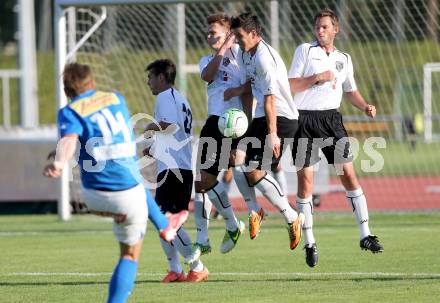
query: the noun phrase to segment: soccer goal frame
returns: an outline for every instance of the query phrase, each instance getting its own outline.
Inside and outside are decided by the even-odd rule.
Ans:
[[[432,63],[426,63],[424,66],[424,83],[423,81],[424,89],[423,93],[424,117],[424,140],[427,142],[431,142],[436,139],[440,137],[439,135],[433,134],[433,130],[432,123],[434,116],[432,112],[432,73],[436,72],[440,72],[440,62],[434,62]]]
[[[197,65],[201,58],[211,53],[206,41],[206,17],[221,11],[233,17],[247,10],[256,14],[261,22],[263,38],[280,53],[287,68],[291,61],[295,49],[299,44],[313,39],[313,17],[322,5],[322,0],[301,1],[277,0],[63,0],[55,0],[54,24],[56,36],[57,89],[58,107],[66,105],[61,79],[62,70],[67,61],[76,61],[88,64],[92,67],[99,89],[120,91],[126,98],[132,113],[151,113],[154,109],[154,98],[146,84],[146,75],[144,69],[147,63],[160,58],[171,58],[178,69],[175,87],[185,95],[193,108],[194,124],[197,132],[207,116],[206,83],[199,77]],[[413,131],[422,133],[420,145],[440,139],[438,127],[440,119],[439,105],[436,101],[438,86],[437,64],[440,52],[437,41],[440,25],[434,21],[440,13],[439,7],[432,6],[433,1],[411,1],[371,0],[360,2],[356,0],[334,1],[328,5],[340,16],[340,30],[336,47],[351,54],[357,85],[367,101],[378,106],[377,122],[384,126],[379,128],[348,102],[341,102],[341,111],[346,121],[362,127],[354,127],[351,134],[362,139],[372,137],[384,137],[394,146],[405,146],[407,139],[413,142]],[[400,155],[413,167],[408,171],[398,166],[387,165],[378,175],[391,176],[423,175],[436,173],[431,163],[437,163],[435,149],[426,148],[424,157],[428,160],[414,162],[405,154]],[[59,212],[61,219],[66,220],[70,215],[70,201],[80,199],[76,168],[65,173],[59,188]],[[425,79],[420,76],[426,62]],[[389,149],[391,156],[400,149]],[[362,14],[351,14],[358,9],[362,9]],[[74,174],[73,182],[68,182],[73,170]],[[390,199],[394,199],[394,192],[389,191]],[[414,194],[411,199],[417,200],[419,195]],[[423,97],[422,81],[426,87]],[[426,126],[423,130],[423,120]]]
[[[105,21],[107,17],[106,9],[105,5],[153,4],[158,3],[169,3],[186,2],[184,1],[168,1],[170,0],[154,1],[143,0],[119,1],[105,0],[101,1],[75,0],[71,1],[63,0],[58,0],[55,4],[55,42],[57,86],[56,84],[57,107],[61,108],[67,104],[67,100],[63,90],[62,73],[64,67],[66,63],[75,61],[75,53],[93,34]],[[71,30],[75,30],[75,26],[69,26],[70,32],[67,32],[66,28],[68,23],[74,25],[75,23],[75,6],[102,6],[101,14],[97,21],[79,41],[76,41],[76,33]],[[61,220],[65,221],[71,219],[70,200],[70,193],[69,180],[70,168],[68,165],[63,172],[59,182],[59,191],[57,205],[58,215]],[[178,68],[183,71],[187,70],[191,71],[191,67],[185,66],[185,40],[184,33],[177,33],[177,40],[179,52]],[[184,29],[184,6],[178,4],[178,17],[177,22],[183,23],[179,28]],[[184,75],[179,80],[180,83],[185,82]]]

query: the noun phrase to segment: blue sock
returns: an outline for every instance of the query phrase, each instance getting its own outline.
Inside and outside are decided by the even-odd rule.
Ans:
[[[158,231],[167,227],[169,222],[167,217],[163,214],[150,192],[146,187],[145,189],[146,194],[147,198],[148,216],[148,217],[152,222],[155,226]]]
[[[110,282],[109,289],[109,297],[107,303],[124,303],[129,296],[134,285],[137,269],[138,262],[126,259],[120,259],[120,260],[114,271]]]

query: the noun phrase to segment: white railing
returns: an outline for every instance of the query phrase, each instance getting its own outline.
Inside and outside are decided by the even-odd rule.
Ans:
[[[2,94],[3,116],[3,126],[6,127],[10,127],[11,125],[11,112],[10,91],[10,80],[11,78],[15,78],[20,79],[21,77],[21,71],[19,70],[0,70],[0,77],[2,80]]]

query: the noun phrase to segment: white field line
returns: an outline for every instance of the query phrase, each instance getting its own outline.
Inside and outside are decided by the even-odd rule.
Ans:
[[[0,231],[0,237],[6,237],[29,236],[56,236],[63,235],[61,236],[70,235],[91,235],[108,234],[112,234],[112,232],[109,228],[109,230],[93,230],[89,231],[83,230],[77,231],[73,230],[59,231]],[[414,230],[432,232],[433,228],[429,228],[425,226],[409,226],[407,227],[403,226],[399,226],[399,230],[403,231],[407,230],[414,231]],[[331,229],[327,228],[318,229],[320,234],[334,234],[339,232],[338,228]],[[259,232],[264,233],[279,233],[281,229],[263,229]],[[384,230],[391,229],[395,229],[395,226],[383,226],[379,229]],[[147,230],[147,234],[157,231],[153,228]],[[353,224],[353,230],[356,228]]]
[[[81,231],[74,231],[66,230],[65,232],[57,231],[6,231],[0,232],[0,237],[5,237],[26,236],[42,236],[40,235],[47,236],[67,235],[78,234],[109,234],[113,232],[110,230],[103,230]]]
[[[425,273],[421,272],[413,273],[385,272],[338,272],[316,273],[292,272],[291,273],[285,272],[258,272],[254,273],[250,272],[219,272],[215,273],[210,273],[210,276],[270,276],[272,277],[283,276],[319,277],[330,277],[347,276],[356,277],[360,276],[365,277],[417,277],[440,278],[440,273]],[[16,272],[12,273],[0,273],[0,276],[17,276],[15,277],[24,276],[41,276],[45,277],[60,276],[75,276],[82,277],[105,276],[109,276],[113,273],[109,273],[100,272],[96,273],[76,272]],[[136,276],[145,276],[158,277],[163,276],[164,273],[144,273],[140,272]]]

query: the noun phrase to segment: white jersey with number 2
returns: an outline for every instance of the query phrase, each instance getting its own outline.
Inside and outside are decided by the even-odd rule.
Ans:
[[[185,97],[173,87],[158,94],[157,97],[155,111],[155,118],[157,122],[165,122],[177,126],[177,131],[172,135],[164,135],[158,134],[155,145],[155,157],[157,161],[157,174],[167,169],[173,169],[178,168],[188,170],[192,170],[192,150],[191,146],[192,130],[192,112],[189,104]]]

